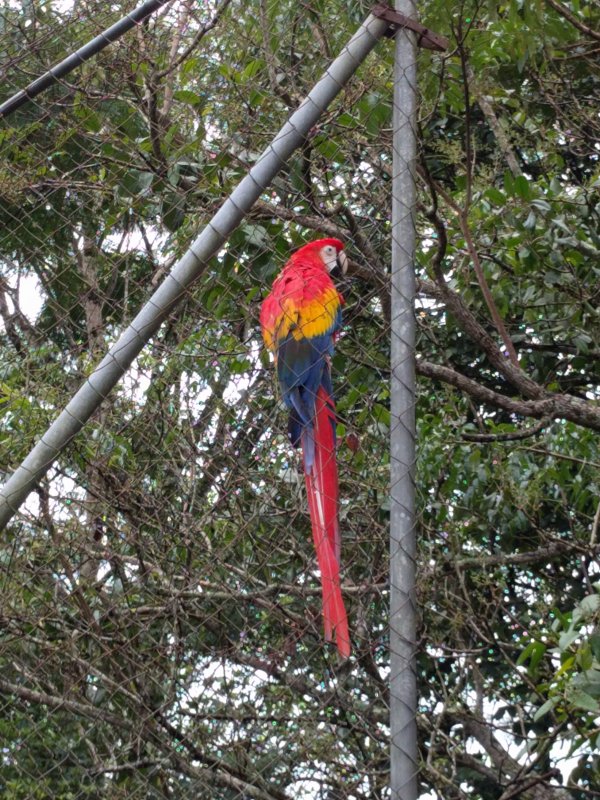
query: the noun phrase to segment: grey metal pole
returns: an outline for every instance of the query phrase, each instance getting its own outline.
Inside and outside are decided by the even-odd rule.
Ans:
[[[239,184],[149,300],[54,422],[0,491],[0,530],[6,525],[35,484],[47,471],[55,458],[85,423],[118,381],[187,289],[203,272],[209,259],[218,251],[292,153],[303,141],[322,113],[337,95],[388,28],[388,23],[370,14],[329,68],[260,157],[248,174]]]
[[[143,4],[134,10],[59,63],[0,105],[0,119],[4,118],[31,100],[60,79],[91,58],[167,2],[169,0],[147,0]]]
[[[415,325],[414,308],[415,286],[414,266],[415,232],[416,84],[416,50],[413,33],[403,29],[396,32],[393,129],[391,327],[391,498],[390,565],[390,715],[391,737],[391,800],[416,800],[418,793],[418,755],[416,718],[417,696],[416,667],[416,604],[415,581],[416,538],[414,469],[415,463]],[[410,0],[395,0],[395,11],[415,18],[415,4]]]

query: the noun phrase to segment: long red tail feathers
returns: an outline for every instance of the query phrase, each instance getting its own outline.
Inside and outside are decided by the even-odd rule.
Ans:
[[[350,642],[347,616],[343,601],[340,584],[340,554],[341,544],[338,517],[338,480],[335,450],[335,409],[333,400],[322,385],[318,391],[315,406],[315,419],[312,433],[314,441],[314,460],[309,472],[305,469],[306,487],[314,542],[321,574],[324,628],[326,641],[336,641],[338,651],[344,659],[350,656]]]

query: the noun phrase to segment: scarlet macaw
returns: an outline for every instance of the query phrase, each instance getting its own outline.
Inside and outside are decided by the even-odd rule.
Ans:
[[[284,402],[290,411],[288,431],[292,445],[302,447],[306,488],[314,541],[321,576],[325,638],[328,642],[335,639],[340,656],[347,658],[351,653],[347,618],[340,587],[340,553],[341,545],[338,517],[338,479],[336,459],[336,422],[331,380],[330,359],[334,351],[334,343],[342,324],[341,306],[345,302],[332,281],[331,274],[338,270],[345,273],[347,261],[342,242],[330,237],[309,243],[294,253],[274,282],[271,292],[262,304],[260,318],[265,345],[274,355]]]

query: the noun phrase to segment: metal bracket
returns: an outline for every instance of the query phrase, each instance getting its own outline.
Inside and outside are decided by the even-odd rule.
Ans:
[[[410,30],[417,34],[417,44],[425,48],[441,52],[445,51],[448,47],[449,43],[448,39],[432,31],[421,24],[417,21],[406,16],[396,11],[385,3],[378,3],[371,9],[371,13],[375,16],[385,20],[389,23],[389,30],[385,35],[392,38],[400,28],[405,28]]]

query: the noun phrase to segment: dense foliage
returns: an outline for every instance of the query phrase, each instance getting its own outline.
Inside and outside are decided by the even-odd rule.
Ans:
[[[2,606],[0,613],[0,790],[8,800],[31,798],[388,798],[387,573],[389,527],[391,122],[393,46],[384,40],[356,76],[100,410],[54,465],[0,539]],[[419,728],[423,797],[483,800],[583,800],[600,795],[598,758],[600,679],[599,493],[600,235],[598,8],[584,0],[509,2],[423,0],[420,18],[451,41],[447,54],[419,50],[418,274],[418,464]],[[369,10],[355,0],[209,0],[174,3],[0,125],[0,469],[9,475],[315,81]],[[298,459],[287,444],[285,417],[257,328],[258,303],[292,248],[321,234],[345,239],[352,262],[343,333],[333,362],[339,415],[344,584],[354,638],[352,660],[344,665],[322,643],[318,583]],[[123,14],[128,4],[5,2],[0,5],[0,101]]]

